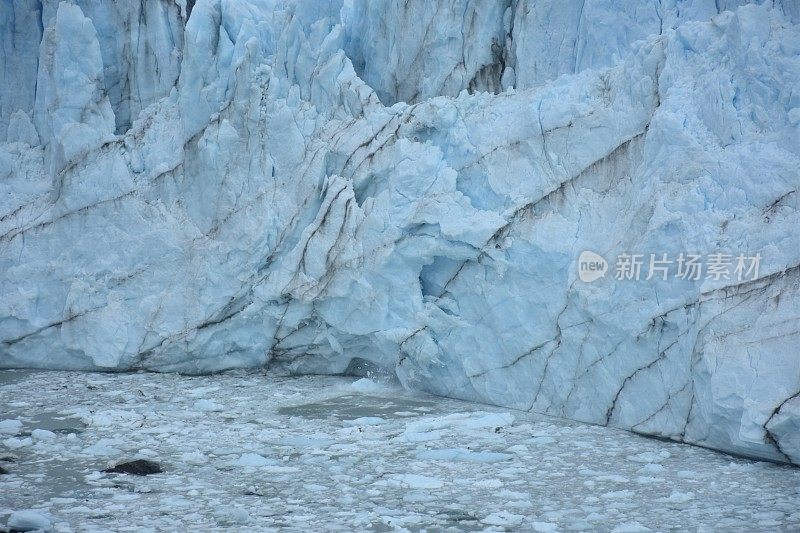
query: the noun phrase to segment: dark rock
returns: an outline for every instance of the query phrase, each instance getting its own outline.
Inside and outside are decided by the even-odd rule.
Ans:
[[[7,470],[1,466],[0,467],[0,475],[4,475],[9,473],[8,470]]]
[[[113,467],[103,471],[107,473],[121,473],[142,476],[164,472],[157,462],[141,459],[132,461],[120,463]]]

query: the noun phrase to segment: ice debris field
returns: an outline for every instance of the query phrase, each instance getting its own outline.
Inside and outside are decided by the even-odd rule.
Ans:
[[[54,531],[423,531],[754,531],[791,531],[800,529],[800,470],[790,466],[739,459],[696,447],[658,441],[614,429],[406,392],[370,381],[331,377],[284,377],[239,371],[216,376],[194,377],[145,374],[90,375],[68,372],[7,372],[0,374],[2,402],[10,408],[0,426],[3,450],[0,465],[10,473],[0,476],[0,524],[14,510],[26,510],[50,524]],[[164,472],[145,476],[102,472],[110,466],[135,459],[157,461]]]

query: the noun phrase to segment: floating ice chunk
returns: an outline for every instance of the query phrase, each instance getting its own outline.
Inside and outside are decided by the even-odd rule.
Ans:
[[[545,445],[555,443],[556,439],[554,437],[546,436],[536,436],[538,437],[533,437],[525,441],[530,444],[539,445]]]
[[[462,448],[454,448],[452,449],[447,449],[425,450],[417,453],[416,458],[422,460],[431,460],[455,462],[494,463],[510,460],[514,457],[509,454],[484,451],[473,451]]]
[[[628,483],[629,479],[623,476],[612,474],[610,475],[603,475],[597,476],[596,480],[601,481],[617,483]]]
[[[194,409],[199,411],[208,412],[219,412],[224,410],[223,406],[212,400],[206,399],[201,399],[196,401],[193,405]]]
[[[278,440],[278,444],[283,446],[304,447],[324,448],[334,443],[335,441],[325,434],[320,434],[318,435],[297,435],[284,437]]]
[[[296,467],[277,465],[266,465],[259,467],[262,472],[274,474],[291,474],[295,473],[300,472],[300,469]]]
[[[503,482],[499,479],[495,478],[482,478],[473,482],[471,485],[476,488],[485,489],[498,489],[503,486]]]
[[[373,394],[387,391],[387,387],[378,382],[375,381],[368,378],[362,378],[355,381],[351,384],[351,388],[357,392],[365,394]]]
[[[253,467],[259,467],[275,465],[278,464],[276,460],[267,458],[257,453],[244,453],[235,462],[236,466]]]
[[[236,525],[245,524],[251,521],[251,517],[249,513],[246,509],[236,507],[232,508],[228,506],[218,508],[214,515],[219,524],[224,525]]]
[[[417,489],[437,489],[443,487],[444,483],[438,478],[415,474],[394,474],[396,475],[389,476],[387,480],[388,484],[404,488]]]
[[[190,464],[196,465],[203,464],[207,463],[209,459],[206,455],[199,451],[192,451],[188,452],[182,453],[179,457],[181,461]]]
[[[25,447],[32,445],[33,441],[30,437],[16,438],[18,437],[11,437],[3,440],[3,444],[10,449],[17,449]]]
[[[673,490],[668,498],[667,497],[664,501],[668,503],[685,503],[690,501],[695,498],[695,494],[692,492],[684,492]]]
[[[660,478],[649,476],[637,476],[635,481],[638,484],[646,485],[651,484],[655,484],[659,483],[664,482],[664,478]]]
[[[601,495],[602,498],[611,500],[625,498],[629,498],[633,496],[635,492],[625,489],[627,490],[614,491],[610,491],[605,493]]]
[[[129,427],[139,423],[143,420],[143,416],[133,411],[111,409],[106,410],[101,410],[83,417],[82,420],[87,425],[102,427],[111,427],[116,426]]]
[[[441,417],[424,418],[407,423],[406,427],[406,431],[410,433],[418,433],[441,429],[482,429],[504,427],[513,424],[515,418],[509,413],[482,413],[457,413]]]
[[[1,421],[0,422],[0,434],[15,435],[19,433],[23,426],[22,422],[18,420],[12,419],[6,419]]]
[[[217,391],[221,388],[217,386],[207,386],[205,387],[199,387],[189,392],[189,396],[193,398],[201,398],[206,395],[213,392]]]
[[[668,452],[663,450],[658,452],[643,452],[638,454],[632,455],[627,456],[627,459],[634,462],[643,463],[660,463],[671,457],[671,454]]]
[[[645,474],[650,474],[661,473],[666,470],[664,466],[660,464],[656,463],[650,463],[646,464],[638,470],[638,473]]]
[[[612,531],[612,533],[645,533],[651,531],[651,529],[646,527],[635,521],[627,522],[617,525]]]
[[[56,439],[56,434],[51,431],[43,429],[37,429],[32,430],[31,434],[32,438],[36,441],[51,441]]]
[[[423,442],[429,442],[439,440],[444,436],[444,431],[439,430],[433,431],[427,431],[419,432],[407,430],[397,437],[397,438],[406,442],[414,443]]]
[[[122,450],[116,447],[120,445],[120,439],[113,439],[103,438],[94,444],[89,446],[83,450],[83,454],[94,456],[114,456],[122,454]]]
[[[34,510],[23,510],[12,513],[8,519],[7,524],[8,529],[12,531],[28,532],[31,531],[43,531],[47,532],[52,530],[53,526],[52,519],[46,515]]]
[[[386,420],[380,417],[360,417],[358,418],[349,420],[345,420],[341,423],[347,427],[367,426],[374,425],[381,425],[386,423]]]
[[[514,514],[507,511],[502,511],[490,514],[483,518],[481,522],[488,525],[514,527],[519,526],[525,518],[523,515]]]

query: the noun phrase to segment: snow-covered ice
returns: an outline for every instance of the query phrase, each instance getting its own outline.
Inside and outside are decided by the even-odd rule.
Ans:
[[[736,458],[700,448],[648,439],[619,430],[407,392],[374,381],[365,393],[365,383],[338,377],[286,377],[241,371],[201,377],[140,373],[91,375],[71,372],[26,373],[6,371],[0,391],[5,415],[20,422],[19,437],[45,430],[55,435],[12,450],[0,444],[1,465],[11,473],[0,476],[0,526],[13,512],[27,511],[51,521],[54,531],[260,531],[280,528],[287,531],[392,531],[397,530],[584,531],[790,531],[800,529],[800,468]],[[159,462],[164,472],[147,476],[102,473],[110,465],[137,457]],[[406,440],[407,432],[436,434],[435,440]],[[210,411],[196,407],[198,398],[218,404],[222,409]]]

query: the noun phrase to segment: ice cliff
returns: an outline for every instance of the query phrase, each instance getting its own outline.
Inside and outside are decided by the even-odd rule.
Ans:
[[[746,455],[800,464],[800,210],[800,4],[791,0],[752,3],[720,0],[441,0],[198,0],[96,1],[16,0],[0,3],[0,315],[0,366],[105,370],[145,369],[194,373],[273,364],[296,373],[390,371],[409,388],[612,426]],[[611,274],[591,284],[577,279],[577,259],[587,249],[611,259],[622,253],[758,253],[763,257],[756,280],[616,280]]]

